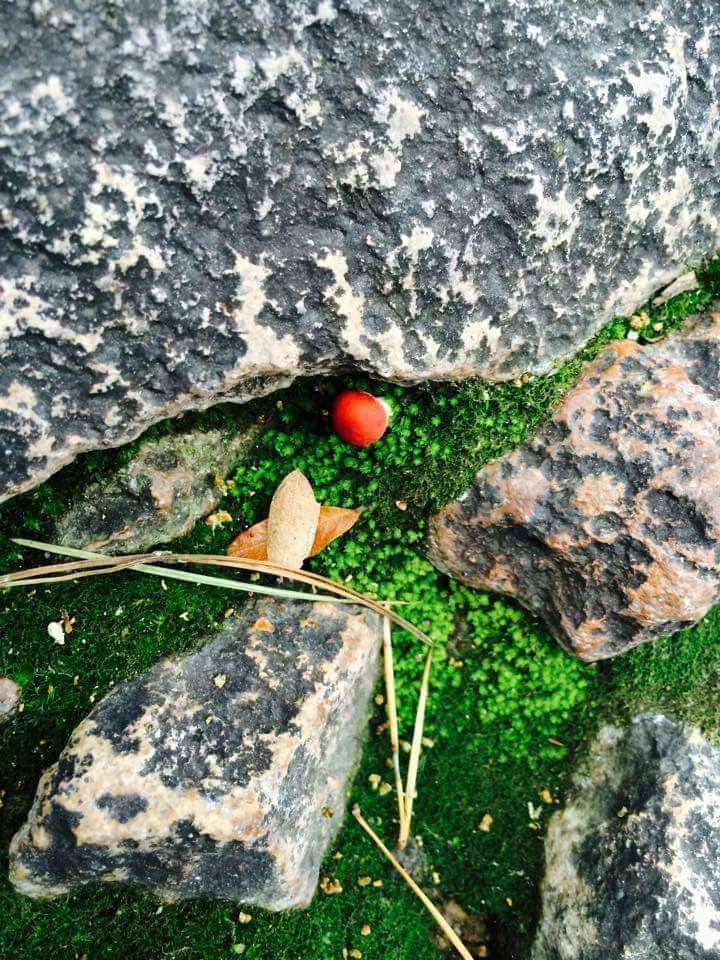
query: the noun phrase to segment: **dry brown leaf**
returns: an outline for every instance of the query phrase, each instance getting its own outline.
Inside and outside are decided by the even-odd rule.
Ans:
[[[251,628],[258,632],[274,632],[274,626],[268,618],[264,617],[260,617],[253,623]]]
[[[314,556],[322,551],[331,542],[351,529],[360,517],[363,508],[351,509],[328,506],[321,506],[315,538],[308,556]],[[263,520],[244,531],[234,539],[228,548],[228,555],[254,560],[267,560],[267,520]]]
[[[284,478],[276,490],[271,502],[268,516],[267,541],[267,557],[269,562],[290,568],[299,570],[312,548],[319,521],[320,506],[316,499],[311,484],[300,470],[294,470]]]

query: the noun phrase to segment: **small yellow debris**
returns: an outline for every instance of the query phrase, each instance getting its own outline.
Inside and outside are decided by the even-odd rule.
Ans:
[[[378,879],[373,881],[373,887],[378,888],[383,886],[383,884],[382,880]]]
[[[492,826],[494,819],[490,813],[485,813],[481,819],[479,825],[479,829],[484,832],[489,832]]]
[[[76,622],[76,618],[70,616],[66,610],[62,610],[62,621],[63,627],[65,634],[69,634],[73,632],[74,625]]]
[[[485,958],[489,957],[489,952],[487,946],[483,945],[479,945],[476,949],[476,954],[478,958]]]
[[[402,500],[398,500],[394,502],[396,506],[400,511],[406,511],[408,508],[408,503]]]
[[[463,661],[458,659],[454,657],[450,657],[448,660],[448,664],[455,668],[462,668],[463,664]]]
[[[243,943],[236,943],[232,945],[232,950],[234,954],[239,955],[243,955],[246,949],[246,945]]]
[[[362,957],[362,953],[359,949],[355,948],[355,949],[350,950],[349,955],[354,960],[358,960]]]
[[[377,694],[374,698],[374,702],[378,705],[382,705],[384,702],[384,696],[381,694]]]
[[[206,715],[205,721],[206,725],[210,725],[211,724],[213,720],[213,716],[212,715],[208,715],[207,717]]]
[[[380,775],[375,773],[369,775],[368,780],[373,790],[377,790],[380,783],[382,779]]]
[[[222,510],[210,514],[206,519],[206,523],[214,530],[218,527],[222,527],[225,523],[232,522],[233,518],[227,511]]]
[[[185,621],[186,622],[188,622],[189,618],[189,612],[187,611],[183,611],[183,612],[179,614],[179,618]]]
[[[236,611],[235,608],[229,608],[224,611],[224,618],[228,618],[234,615]]]
[[[553,797],[550,790],[547,788],[542,789],[544,790],[539,791],[539,795],[543,801],[547,804],[553,804]]]
[[[432,876],[432,880],[434,885],[439,885],[440,881],[440,876],[438,872],[437,871],[433,871]]]
[[[360,887],[365,887],[371,885],[372,881],[372,878],[368,876],[362,876],[357,878],[357,882]]]
[[[392,791],[392,787],[388,782],[383,781],[380,785],[378,790],[379,796],[385,796]]]
[[[368,924],[364,924],[361,928],[360,932],[362,936],[369,936],[371,933],[371,929],[369,925]]]
[[[321,879],[319,884],[320,888],[325,895],[332,895],[342,893],[342,888],[338,880],[326,876]]]
[[[641,313],[634,315],[630,318],[630,325],[633,330],[642,330],[650,323],[650,316],[645,312],[641,312]]]
[[[227,679],[226,674],[218,674],[213,677],[213,683],[218,689],[222,689],[225,685]]]
[[[238,922],[242,924],[249,924],[252,920],[252,915],[242,912],[240,912],[238,916]]]
[[[265,632],[267,633],[274,632],[274,626],[266,617],[262,616],[257,619],[252,625],[251,629],[252,629],[258,632]]]
[[[216,473],[214,476],[214,484],[217,490],[224,496],[227,492],[228,486],[225,480],[221,475]]]
[[[75,675],[72,680],[72,684],[73,686],[77,686],[79,682],[79,675]]]
[[[421,743],[424,747],[429,748],[433,748],[435,744],[434,745],[434,740],[428,737],[424,736],[421,739]]]
[[[321,813],[323,817],[327,819],[331,819],[334,815],[334,809],[328,806],[323,806],[321,809]]]
[[[339,851],[336,851],[333,855],[333,859],[337,860],[341,860],[343,858],[343,854]]]
[[[25,709],[25,705],[24,703],[20,703],[18,707],[18,713],[23,713]]]
[[[411,749],[411,745],[408,741],[404,740],[399,740],[399,744],[401,748],[405,753],[409,753]]]
[[[506,902],[508,906],[512,906],[513,905],[513,901],[512,898],[508,897],[506,898]]]
[[[617,816],[620,818],[624,818],[628,813],[628,809],[625,805],[618,811]]]

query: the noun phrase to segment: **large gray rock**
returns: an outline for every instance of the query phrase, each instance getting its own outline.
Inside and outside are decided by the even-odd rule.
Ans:
[[[586,765],[577,776],[565,809],[552,817],[546,841],[546,871],[542,889],[542,916],[531,960],[720,960],[720,752],[705,741],[697,730],[685,727],[660,716],[640,716],[624,729],[604,727],[593,745]]]
[[[564,648],[587,661],[610,657],[640,643],[694,624],[720,599],[720,314],[711,314],[661,343],[645,346],[627,341],[612,344],[585,370],[546,428],[534,440],[482,469],[468,492],[434,516],[430,526],[429,555],[436,566],[472,586],[506,593],[544,617]]]
[[[0,154],[4,172],[0,200],[0,498],[33,485],[84,450],[126,442],[150,423],[184,408],[266,392],[302,373],[324,373],[351,364],[388,378],[409,381],[479,375],[498,379],[544,369],[579,346],[611,315],[628,311],[720,244],[717,3],[713,0],[600,0],[457,0],[265,0],[185,0],[179,3],[20,0],[5,4],[0,42]]]
[[[379,636],[377,617],[363,609],[324,602],[283,604],[267,601],[250,605],[214,639],[193,655],[165,662],[110,692],[75,730],[59,760],[42,778],[28,820],[11,843],[11,881],[20,892],[35,897],[53,897],[94,882],[129,882],[148,887],[165,899],[210,896],[257,904],[273,910],[307,905],[315,891],[321,858],[343,817],[347,780],[356,760],[376,671]]]
[[[158,544],[172,540],[189,532],[198,519],[208,514],[219,502],[225,488],[224,479],[232,467],[251,449],[261,432],[262,424],[258,422],[244,429],[223,428],[206,430],[195,429],[142,443],[130,462],[105,481],[91,483],[74,498],[58,522],[54,540],[63,545],[111,553],[143,552]]]

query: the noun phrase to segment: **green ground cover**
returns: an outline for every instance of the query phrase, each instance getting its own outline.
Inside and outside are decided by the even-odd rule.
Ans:
[[[253,456],[237,468],[234,488],[222,503],[234,522],[214,530],[201,522],[181,546],[190,551],[223,552],[234,533],[266,514],[270,496],[281,477],[297,466],[306,473],[322,503],[368,508],[357,526],[311,563],[316,570],[377,596],[405,601],[402,614],[425,629],[437,643],[426,734],[434,744],[423,753],[415,821],[426,863],[424,882],[439,902],[452,898],[470,912],[487,917],[493,930],[490,957],[523,958],[537,916],[544,827],[563,794],[574,756],[601,717],[632,713],[639,706],[657,707],[698,722],[715,735],[720,695],[720,618],[714,611],[697,628],[597,667],[584,666],[562,653],[538,621],[512,604],[460,587],[435,571],[419,552],[430,512],[463,490],[475,470],[534,432],[575,380],[581,365],[611,339],[627,335],[628,323],[620,320],[608,326],[581,354],[549,375],[518,384],[463,383],[405,388],[373,383],[372,389],[388,398],[395,411],[390,431],[377,445],[360,451],[343,446],[328,428],[327,407],[340,382],[304,380],[288,390],[240,409],[228,406],[155,426],[154,434],[220,420],[240,423],[263,412],[270,423]],[[323,873],[341,882],[341,894],[318,894],[309,910],[280,916],[250,908],[251,922],[242,924],[235,905],[204,901],[163,906],[139,891],[99,889],[44,903],[21,898],[0,878],[0,957],[14,960],[100,958],[216,960],[240,956],[256,960],[341,960],[344,951],[360,951],[365,960],[436,960],[441,954],[431,939],[432,921],[349,816],[325,862]],[[6,874],[6,846],[27,812],[41,771],[55,760],[73,728],[110,687],[171,653],[192,649],[241,601],[239,594],[168,581],[166,591],[154,578],[126,575],[0,594],[0,674],[14,677],[23,687],[24,711],[0,733],[0,873]],[[42,555],[12,546],[8,537],[50,538],[54,517],[81,480],[106,476],[132,452],[132,448],[85,456],[37,490],[7,503],[0,514],[0,572],[38,564]],[[396,834],[394,795],[373,790],[368,778],[376,772],[389,781],[387,736],[376,734],[385,710],[377,705],[351,797],[388,841]],[[411,638],[394,631],[402,735],[410,735],[423,653]],[[720,294],[720,267],[715,262],[703,272],[700,289],[650,313],[667,330]],[[54,645],[45,628],[65,610],[77,621],[64,646]],[[357,884],[364,875],[383,882],[381,886]],[[488,830],[479,827],[486,813],[493,818]],[[357,376],[341,384],[367,385]]]

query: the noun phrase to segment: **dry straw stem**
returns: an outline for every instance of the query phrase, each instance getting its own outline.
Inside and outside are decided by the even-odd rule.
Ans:
[[[358,806],[354,805],[352,812],[354,817],[413,891],[430,913],[446,937],[465,960],[474,960],[471,954],[445,918],[385,845],[363,817]]]
[[[412,817],[415,792],[423,731],[433,651],[431,647],[427,654],[418,703],[409,761],[405,800],[405,816],[401,826],[398,846],[401,851],[406,847],[408,841]]]
[[[67,563],[34,568],[0,577],[0,587],[29,586],[39,583],[50,583],[76,579],[80,576],[100,575],[128,569],[157,576],[254,593],[308,601],[356,602],[372,610],[382,617],[387,617],[427,645],[431,644],[429,638],[411,623],[373,599],[325,577],[305,571],[294,570],[263,561],[253,561],[221,555],[185,554],[139,554],[122,557],[112,557],[92,552],[27,539],[13,539],[17,545],[81,559],[75,565]],[[148,560],[166,563],[183,563],[208,565],[238,569],[292,579],[326,591],[325,595],[311,594],[253,583],[247,583],[149,564]],[[43,577],[55,569],[63,575]]]
[[[398,723],[394,674],[394,666],[391,633],[391,622],[388,617],[383,617],[383,653],[386,694],[386,709],[389,726],[393,765],[394,766],[400,829],[402,833],[405,816],[404,790],[400,768]]]

